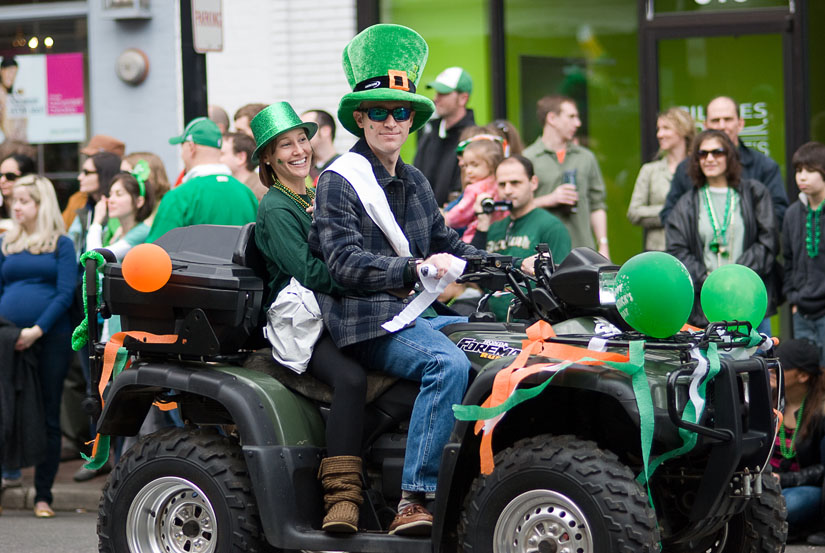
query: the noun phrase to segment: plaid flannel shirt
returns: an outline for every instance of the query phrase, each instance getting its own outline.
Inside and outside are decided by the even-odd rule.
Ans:
[[[344,287],[354,291],[352,295],[336,296],[317,293],[326,326],[337,345],[343,347],[387,334],[380,326],[397,315],[410,302],[386,291],[404,288],[403,276],[409,258],[398,257],[383,233],[366,212],[356,192],[346,179],[334,172],[325,171],[318,181],[314,218],[309,237],[310,251],[324,259],[334,280]],[[363,138],[350,150],[368,158],[379,185],[385,192],[391,210],[409,242],[411,254],[417,258],[425,258],[434,253],[446,252],[459,256],[486,253],[461,241],[457,233],[446,226],[439,210],[430,184],[419,170],[399,159],[396,166],[396,177],[391,176],[370,149]]]

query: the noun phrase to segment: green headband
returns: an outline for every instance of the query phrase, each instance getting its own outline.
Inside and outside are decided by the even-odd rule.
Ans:
[[[144,159],[139,160],[130,173],[136,180],[138,184],[140,197],[145,197],[146,194],[145,183],[151,172],[149,165]]]
[[[508,157],[510,148],[507,140],[500,136],[489,134],[479,134],[481,135],[476,135],[460,142],[456,149],[456,154],[462,154],[463,152],[470,143],[482,140],[487,140],[499,143],[502,147],[505,157]]]

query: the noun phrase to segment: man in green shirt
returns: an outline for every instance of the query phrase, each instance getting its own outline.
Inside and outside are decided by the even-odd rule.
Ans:
[[[537,206],[546,208],[563,222],[570,234],[573,248],[584,246],[596,249],[604,256],[609,258],[605,194],[605,185],[596,159],[591,151],[574,143],[574,137],[581,123],[575,101],[565,96],[554,95],[541,98],[537,105],[542,134],[536,141],[525,149],[523,155],[533,162],[539,183],[536,198]]]
[[[483,213],[481,206],[482,198],[478,199],[476,208],[478,224],[472,245],[491,253],[497,253],[524,259],[531,263],[537,244],[547,243],[555,263],[559,263],[567,256],[571,249],[570,235],[565,226],[557,217],[543,209],[539,209],[534,195],[539,183],[530,160],[520,155],[513,155],[500,163],[496,171],[499,193],[502,198],[513,203],[509,216],[491,224],[491,215]],[[490,299],[488,306],[499,320],[505,320],[512,294],[505,294]]]
[[[241,225],[255,221],[258,203],[254,193],[241,182],[233,177],[230,168],[220,162],[221,154],[222,136],[217,125],[203,116],[191,121],[180,136],[170,138],[170,144],[181,144],[181,155],[186,172],[181,184],[167,193],[161,201],[150,232],[147,241],[152,242],[173,228],[202,224]]]

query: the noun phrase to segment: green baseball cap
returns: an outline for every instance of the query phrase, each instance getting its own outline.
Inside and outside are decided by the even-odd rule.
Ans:
[[[173,137],[169,139],[169,144],[179,144],[185,142],[192,142],[196,144],[219,149],[222,145],[222,134],[217,124],[205,117],[199,117],[192,120],[186,127],[181,135]]]
[[[463,93],[471,93],[472,89],[472,80],[469,74],[465,70],[460,67],[451,67],[444,70],[438,75],[434,81],[427,84],[427,88],[434,88],[438,93],[447,94],[455,91]]]

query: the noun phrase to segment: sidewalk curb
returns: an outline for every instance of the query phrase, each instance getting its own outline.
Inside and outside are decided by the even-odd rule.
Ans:
[[[86,485],[56,484],[52,487],[53,501],[51,505],[55,511],[67,511],[84,510],[90,512],[97,512],[102,491]],[[33,509],[34,505],[35,489],[30,485],[25,485],[21,487],[7,488],[2,493],[2,509],[17,510]]]

